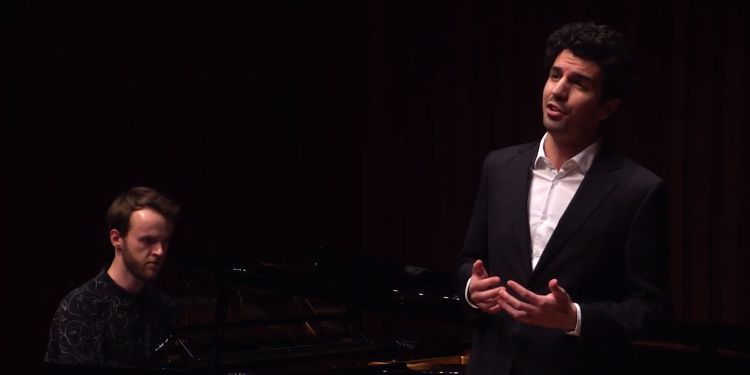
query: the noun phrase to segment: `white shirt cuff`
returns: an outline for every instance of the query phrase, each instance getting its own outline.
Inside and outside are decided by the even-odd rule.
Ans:
[[[574,336],[580,336],[581,324],[581,311],[580,306],[576,303],[574,303],[575,308],[577,317],[576,326],[574,330],[565,332],[566,334]]]
[[[465,289],[465,299],[466,301],[469,305],[471,307],[474,309],[479,309],[479,307],[475,305],[470,301],[468,292],[471,280],[471,276],[467,281]]]

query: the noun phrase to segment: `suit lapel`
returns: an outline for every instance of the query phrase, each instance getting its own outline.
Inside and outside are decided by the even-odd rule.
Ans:
[[[512,162],[508,176],[523,176],[523,178],[513,179],[513,183],[508,192],[507,199],[511,199],[512,202],[513,212],[519,212],[521,215],[518,225],[514,230],[518,239],[520,253],[518,258],[519,260],[514,266],[517,274],[522,276],[522,280],[528,280],[531,275],[531,242],[529,226],[528,207],[528,196],[530,187],[531,177],[530,168],[537,154],[539,144],[537,141],[536,146],[531,146],[527,148],[519,149],[519,156]]]
[[[612,174],[622,167],[622,159],[611,153],[603,147],[597,156],[559,222],[546,246],[538,263],[532,274],[532,278],[538,277],[561,250],[570,237],[588,218],[617,185],[617,181]]]

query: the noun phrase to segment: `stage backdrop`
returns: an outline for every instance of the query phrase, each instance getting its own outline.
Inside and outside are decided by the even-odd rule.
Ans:
[[[742,151],[749,134],[750,37],[745,9],[674,2],[593,1],[532,2],[270,1],[62,1],[49,3],[4,2],[1,8],[0,96],[3,156],[3,222],[7,224],[0,254],[2,282],[1,373],[36,372],[44,354],[50,317],[63,295],[95,274],[112,257],[103,217],[108,204],[118,192],[140,183],[168,191],[182,206],[184,216],[178,227],[172,254],[223,256],[252,261],[302,263],[318,248],[376,257],[450,272],[460,250],[479,179],[482,158],[492,149],[539,139],[542,134],[540,107],[545,37],[559,25],[575,19],[609,23],[623,30],[637,55],[641,79],[610,135],[623,152],[663,177],[669,185],[671,208],[671,276],[677,320],[750,326],[750,278],[741,277],[750,265],[745,229],[750,226],[747,167],[750,157]]]

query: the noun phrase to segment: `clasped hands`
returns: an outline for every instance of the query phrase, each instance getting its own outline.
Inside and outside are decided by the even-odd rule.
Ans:
[[[547,283],[550,293],[543,295],[535,294],[514,281],[510,280],[506,283],[507,287],[501,285],[501,279],[497,276],[489,276],[481,260],[476,260],[472,267],[472,273],[468,293],[470,301],[485,313],[494,314],[505,312],[518,322],[552,328],[557,328],[567,331],[575,330],[577,318],[576,310],[571,298],[563,288],[558,285],[557,279],[552,279]],[[511,288],[520,298],[510,294],[507,288]]]

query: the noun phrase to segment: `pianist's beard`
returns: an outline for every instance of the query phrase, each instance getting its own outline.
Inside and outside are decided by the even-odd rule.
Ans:
[[[127,270],[135,277],[143,281],[151,281],[157,278],[162,266],[164,262],[164,257],[154,259],[147,254],[141,259],[132,251],[127,244],[127,241],[123,241],[121,249],[122,249],[123,262]]]

